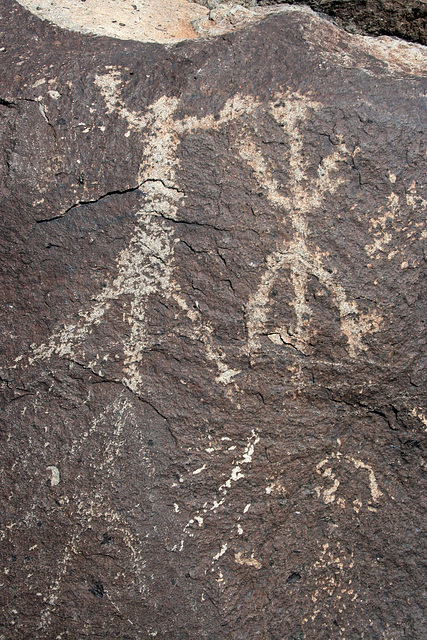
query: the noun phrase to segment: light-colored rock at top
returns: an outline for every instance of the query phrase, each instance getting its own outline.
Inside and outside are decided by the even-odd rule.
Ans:
[[[185,0],[63,0],[53,3],[49,0],[17,0],[20,4],[36,15],[63,28],[79,32],[122,39],[172,44],[183,40],[218,34],[237,29],[259,19],[277,9],[270,7],[248,9],[235,3],[223,4],[211,10],[204,6]]]

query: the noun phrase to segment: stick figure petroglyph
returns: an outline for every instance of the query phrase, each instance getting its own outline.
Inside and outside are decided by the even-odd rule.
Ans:
[[[180,211],[186,204],[185,187],[178,178],[179,162],[177,151],[183,136],[206,131],[215,132],[230,128],[231,149],[240,162],[250,168],[254,181],[265,192],[268,205],[277,217],[290,227],[290,237],[272,248],[245,304],[246,337],[237,348],[249,357],[261,351],[271,309],[270,292],[289,273],[290,285],[293,292],[291,324],[277,326],[266,334],[276,346],[287,345],[303,355],[310,355],[309,341],[312,330],[312,310],[307,300],[309,278],[313,276],[329,294],[338,312],[341,332],[346,338],[348,355],[352,358],[365,351],[364,336],[381,322],[375,311],[364,317],[339,280],[339,274],[327,270],[310,231],[309,214],[323,206],[326,196],[337,193],[345,179],[339,169],[347,160],[350,153],[341,139],[332,152],[317,164],[314,180],[307,181],[308,164],[303,155],[305,119],[323,107],[320,103],[298,93],[283,92],[266,104],[250,96],[236,95],[225,103],[219,114],[176,118],[180,100],[163,96],[142,113],[128,109],[120,98],[121,73],[113,69],[95,79],[103,96],[108,114],[116,114],[128,123],[128,128],[144,138],[145,149],[136,181],[144,196],[144,204],[137,214],[135,228],[126,246],[117,257],[115,278],[94,299],[89,309],[81,309],[78,320],[58,326],[44,344],[32,345],[29,353],[19,356],[17,363],[27,357],[28,364],[48,360],[54,356],[79,360],[97,373],[108,350],[107,344],[96,351],[84,347],[95,327],[106,320],[109,309],[119,300],[126,300],[124,319],[130,328],[122,339],[122,371],[120,381],[135,394],[142,393],[141,363],[151,346],[151,338],[146,326],[152,295],[173,302],[179,313],[189,318],[193,335],[202,347],[207,367],[214,365],[216,384],[223,385],[233,384],[240,372],[229,364],[227,354],[214,339],[215,326],[181,288],[175,273],[175,246],[179,241],[176,230]],[[186,519],[171,551],[182,551],[186,541],[203,529],[204,518],[215,517],[233,501],[237,485],[251,473],[251,467],[263,439],[258,426],[237,442],[225,435],[228,473],[214,488],[208,488],[209,497],[199,506],[187,505]],[[283,156],[289,178],[286,193],[275,176],[274,161],[265,153],[256,134],[259,120],[268,117],[287,140]],[[89,504],[91,518],[105,518],[124,534],[139,582],[144,587],[142,552],[133,551],[140,542],[112,509],[108,510],[103,500],[87,495],[82,502]],[[74,532],[65,547],[56,578],[49,590],[49,602],[41,616],[44,627],[48,626],[65,575],[79,541],[78,534]],[[212,558],[211,571],[226,552],[232,536],[243,533],[243,519],[251,508],[248,502],[220,549]],[[123,427],[122,416],[130,412],[127,402],[121,402],[108,413],[108,420],[115,424],[117,435]],[[191,472],[197,478],[210,471],[217,455],[224,456],[224,450],[212,449],[213,457]],[[236,552],[235,563],[256,569],[262,566],[257,558]],[[112,446],[105,451],[103,465],[118,468],[116,449]],[[352,460],[355,467],[374,473],[366,463]],[[86,437],[90,439],[98,424],[96,418]],[[330,499],[331,490],[322,486],[323,495]]]
[[[306,300],[308,278],[313,275],[329,293],[339,313],[341,331],[346,337],[349,356],[353,357],[366,349],[363,339],[365,334],[378,328],[381,319],[374,312],[365,316],[359,313],[355,302],[348,297],[336,275],[323,267],[321,254],[310,240],[309,213],[321,206],[327,194],[334,194],[344,181],[337,170],[349,154],[344,142],[340,142],[331,154],[320,161],[315,182],[308,189],[306,180],[307,164],[302,153],[304,144],[302,126],[307,117],[321,108],[321,104],[297,93],[278,95],[266,105],[249,96],[237,95],[227,101],[218,116],[174,118],[179,102],[177,98],[162,97],[142,115],[124,106],[120,96],[121,74],[114,69],[96,78],[109,114],[116,113],[127,122],[129,127],[145,136],[146,144],[137,183],[145,190],[145,204],[138,214],[138,222],[128,245],[117,258],[117,276],[106,289],[96,297],[91,309],[81,311],[79,322],[56,328],[45,345],[32,345],[29,363],[55,355],[71,357],[77,345],[85,341],[94,326],[99,324],[114,300],[126,295],[132,297],[127,317],[130,327],[129,337],[123,340],[123,381],[132,391],[137,391],[140,384],[139,365],[149,344],[145,323],[149,297],[156,293],[173,300],[192,322],[194,335],[203,343],[207,360],[213,362],[217,369],[216,381],[228,385],[240,371],[229,368],[224,352],[211,340],[214,329],[202,316],[201,312],[183,296],[179,285],[174,279],[174,245],[179,241],[173,230],[180,206],[185,206],[186,195],[176,176],[179,165],[176,152],[182,135],[206,130],[217,131],[236,121],[240,124],[233,141],[236,153],[252,170],[257,183],[265,190],[269,204],[279,214],[291,221],[293,238],[266,257],[266,268],[246,305],[247,340],[241,349],[250,355],[260,349],[260,337],[269,314],[269,293],[285,267],[289,268],[294,297],[292,304],[295,318],[292,326],[280,326],[268,334],[274,344],[286,344],[304,354],[310,353],[306,342],[310,332],[311,309]],[[285,133],[289,145],[282,162],[287,163],[290,178],[288,192],[284,196],[275,178],[268,158],[264,157],[252,133],[257,130],[256,116],[266,112]],[[97,356],[86,365],[96,369],[102,356]]]

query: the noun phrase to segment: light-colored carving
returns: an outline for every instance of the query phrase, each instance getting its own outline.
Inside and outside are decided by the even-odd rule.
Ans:
[[[319,162],[315,183],[307,187],[307,164],[303,156],[303,123],[309,115],[320,108],[320,104],[302,95],[285,93],[275,96],[268,106],[268,112],[285,133],[288,144],[283,160],[290,173],[288,193],[283,195],[267,160],[256,143],[256,114],[262,114],[265,107],[252,97],[237,95],[227,101],[216,119],[212,114],[196,118],[192,116],[180,120],[173,118],[179,103],[177,99],[163,96],[143,114],[127,109],[121,98],[121,76],[119,69],[113,68],[95,78],[104,98],[108,115],[116,113],[127,122],[130,128],[145,138],[145,147],[137,182],[144,187],[146,203],[138,215],[138,223],[128,245],[117,258],[118,274],[112,282],[95,300],[90,310],[81,310],[79,321],[57,328],[45,344],[32,346],[29,363],[56,355],[75,358],[77,349],[100,322],[114,301],[127,295],[131,299],[129,311],[124,314],[130,325],[130,337],[123,341],[124,362],[122,380],[132,391],[137,391],[141,382],[139,366],[145,350],[150,346],[145,330],[146,309],[151,295],[156,293],[168,298],[172,297],[193,324],[193,335],[203,343],[207,360],[214,363],[218,371],[216,382],[229,385],[240,372],[227,365],[225,352],[215,346],[212,337],[214,329],[192,302],[186,300],[173,276],[174,245],[178,240],[169,221],[177,218],[178,207],[185,206],[185,195],[175,176],[178,168],[177,149],[182,135],[203,130],[217,130],[237,120],[242,124],[240,131],[234,134],[236,150],[253,170],[256,180],[266,191],[268,200],[275,211],[283,216],[284,223],[291,221],[293,238],[266,258],[267,267],[254,294],[250,296],[246,308],[248,340],[242,350],[252,354],[260,348],[260,338],[269,315],[269,295],[274,284],[281,276],[285,267],[290,270],[291,282],[295,293],[293,303],[295,320],[291,327],[278,327],[270,333],[270,340],[276,344],[286,344],[305,354],[310,351],[307,343],[312,331],[310,320],[312,312],[306,298],[309,277],[314,275],[330,294],[340,314],[341,330],[347,339],[349,356],[354,357],[366,348],[362,338],[368,332],[378,330],[382,319],[375,311],[364,316],[359,313],[355,302],[349,299],[337,276],[324,268],[321,253],[311,240],[308,219],[309,213],[322,205],[326,195],[335,193],[344,180],[338,173],[339,165],[347,160],[348,152],[342,140],[334,152]],[[86,365],[96,371],[109,354],[96,354],[89,359],[86,355]]]
[[[347,605],[343,603],[341,609],[340,604],[341,599],[344,599],[346,603],[355,601],[359,598],[359,594],[355,590],[349,577],[349,574],[355,563],[353,553],[349,554],[347,550],[343,549],[339,541],[333,544],[328,542],[323,544],[318,558],[313,564],[311,568],[311,575],[316,587],[313,593],[307,603],[307,609],[310,613],[302,620],[304,626],[311,623],[320,615],[325,614],[324,599],[333,597],[338,606],[340,614]],[[340,634],[340,637],[347,637]]]
[[[285,221],[288,216],[292,222],[293,236],[291,242],[267,257],[267,269],[256,292],[251,298],[248,305],[248,349],[250,353],[260,347],[259,335],[263,332],[263,328],[268,316],[269,295],[284,265],[289,267],[295,296],[293,304],[297,321],[293,327],[279,327],[270,334],[272,343],[289,345],[305,354],[309,353],[310,320],[312,313],[306,301],[308,280],[311,274],[329,291],[340,314],[341,330],[347,339],[349,356],[354,357],[366,348],[363,342],[363,336],[370,331],[376,330],[382,320],[375,312],[362,318],[358,312],[356,303],[348,299],[344,289],[335,276],[323,267],[319,251],[316,247],[310,248],[308,215],[321,206],[326,195],[335,193],[344,180],[337,173],[340,164],[350,155],[342,140],[334,152],[319,163],[316,181],[311,187],[307,186],[307,164],[303,158],[303,136],[301,132],[301,124],[311,112],[319,109],[321,105],[297,94],[290,96],[278,96],[270,104],[270,111],[287,135],[289,150],[283,161],[290,168],[289,195],[283,196],[269,166],[252,140],[241,142],[239,152],[252,168],[259,184],[266,189],[268,200],[283,214]]]
[[[228,494],[232,487],[232,485],[241,479],[245,478],[244,465],[249,465],[252,461],[256,445],[260,442],[260,436],[253,430],[251,435],[247,440],[245,447],[242,453],[234,462],[229,474],[227,480],[220,485],[210,500],[204,503],[202,507],[196,511],[196,512],[184,527],[184,533],[188,532],[189,537],[193,537],[192,528],[196,521],[198,526],[202,526],[205,515],[209,513],[216,513],[226,502]]]
[[[379,488],[377,480],[374,472],[372,466],[361,460],[348,455],[344,455],[339,451],[333,453],[321,461],[316,466],[316,473],[322,476],[324,480],[322,484],[314,487],[318,497],[322,499],[325,504],[329,504],[335,502],[342,508],[346,508],[346,502],[344,498],[337,496],[337,492],[341,482],[337,477],[337,468],[344,464],[351,467],[354,466],[356,470],[363,470],[368,472],[368,479],[371,498],[370,506],[378,502],[383,494]],[[363,505],[359,495],[353,501],[354,510],[358,513]],[[335,471],[331,468],[335,466]],[[326,482],[330,483],[327,486]]]
[[[276,96],[267,106],[251,97],[236,95],[226,103],[216,118],[212,115],[179,119],[175,115],[179,103],[176,98],[162,97],[143,114],[127,109],[121,98],[121,76],[118,69],[110,69],[107,74],[97,76],[96,82],[105,100],[108,115],[116,114],[128,123],[129,131],[145,138],[145,149],[137,179],[145,194],[145,203],[138,215],[133,235],[117,260],[117,273],[108,286],[95,298],[90,309],[81,309],[78,320],[57,328],[44,345],[32,345],[28,358],[29,364],[56,356],[83,361],[86,366],[98,372],[109,353],[91,353],[85,346],[88,338],[116,300],[126,299],[124,318],[129,324],[129,335],[122,343],[124,357],[121,381],[135,393],[141,390],[140,366],[146,350],[150,349],[150,339],[146,331],[146,318],[151,296],[157,295],[174,302],[180,314],[185,314],[191,322],[192,334],[203,346],[206,363],[214,365],[216,383],[230,385],[240,373],[227,363],[227,354],[212,340],[215,329],[196,305],[181,289],[174,276],[174,247],[178,240],[174,225],[181,207],[185,207],[185,188],[177,180],[179,165],[177,150],[182,136],[203,130],[216,131],[236,121],[241,125],[230,130],[230,139],[241,159],[249,165],[258,184],[265,189],[270,206],[291,230],[291,239],[266,257],[266,268],[246,306],[248,338],[241,351],[251,354],[261,348],[261,338],[269,313],[269,296],[272,286],[289,270],[293,292],[294,323],[288,327],[279,326],[269,335],[274,344],[289,344],[303,353],[308,353],[307,341],[310,336],[312,313],[306,298],[309,277],[314,276],[330,294],[339,312],[342,332],[347,338],[349,356],[354,357],[366,349],[363,339],[367,332],[377,329],[381,320],[374,311],[366,316],[360,314],[354,301],[349,298],[336,273],[331,273],[324,268],[322,255],[310,233],[309,214],[322,205],[326,197],[337,192],[344,181],[337,169],[347,160],[348,152],[343,141],[318,166],[315,181],[307,187],[307,165],[303,155],[305,119],[322,106],[301,94],[284,93]],[[254,430],[240,455],[234,456],[229,474],[216,491],[191,517],[184,528],[182,538],[170,550],[183,550],[186,537],[203,528],[205,515],[214,514],[224,505],[236,483],[245,477],[245,469],[250,462],[261,436]],[[284,132],[287,143],[282,162],[288,167],[290,177],[287,193],[283,193],[274,175],[274,169],[257,141],[257,119],[266,116],[266,112]],[[108,517],[100,496],[88,496],[82,504],[82,517]],[[368,471],[373,502],[381,495],[371,468],[361,461],[351,461],[355,468]],[[104,464],[115,465],[122,432],[118,432],[106,452]],[[329,503],[336,499],[339,482],[331,473],[332,486],[321,489],[324,500]],[[236,562],[258,569],[255,557],[238,556]],[[242,514],[237,517],[235,535],[242,535],[243,529],[240,519],[251,509],[249,501]],[[209,464],[205,462],[191,473],[197,476],[209,471]],[[142,571],[143,560],[135,555],[135,571]],[[64,567],[69,562],[70,548],[67,544],[64,554]],[[95,424],[83,437],[82,444],[96,428]],[[116,525],[125,536],[125,526],[117,521]],[[129,537],[129,549],[137,548]],[[230,452],[237,447],[230,440]],[[15,366],[25,358],[20,355]],[[117,516],[110,514],[112,524]]]
[[[131,529],[127,519],[110,506],[108,493],[104,496],[100,491],[96,485],[92,493],[75,492],[70,495],[59,498],[60,507],[70,503],[70,497],[76,510],[76,522],[64,544],[62,551],[58,552],[58,559],[54,578],[50,585],[44,598],[45,606],[41,611],[39,628],[45,631],[51,626],[52,614],[56,606],[67,573],[76,557],[81,553],[82,533],[91,528],[91,522],[98,520],[108,522],[109,531],[112,535],[119,533],[129,555],[136,585],[143,596],[149,591],[145,574],[144,539]],[[111,426],[105,448],[105,457],[97,467],[98,473],[114,467],[119,457],[121,448],[125,442],[123,432],[125,424],[132,412],[132,407],[126,398],[120,397],[106,407],[104,412],[95,419],[86,432],[76,439],[70,451],[71,455],[84,455],[93,444],[90,439],[96,433],[102,422],[108,422]],[[146,452],[141,451],[141,460],[150,476],[154,474],[153,464]],[[57,467],[50,466],[52,486],[56,485],[59,474]],[[107,598],[114,604],[111,593],[106,593]]]
[[[424,430],[427,432],[427,416],[425,410],[424,411],[422,407],[413,407],[410,412],[412,416],[419,419],[423,425]]]

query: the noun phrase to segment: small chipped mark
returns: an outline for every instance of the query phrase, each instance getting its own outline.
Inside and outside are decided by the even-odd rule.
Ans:
[[[219,375],[215,379],[216,382],[226,385],[230,384],[236,376],[240,374],[242,370],[235,370],[225,367]],[[217,362],[218,367],[221,371],[222,367],[220,362]]]
[[[46,467],[51,473],[51,477],[50,482],[51,480],[51,486],[57,486],[60,482],[60,473],[58,467],[54,465],[51,465]]]
[[[212,505],[210,509],[211,511],[215,511],[225,502],[225,498],[224,497],[221,501],[214,500]]]
[[[171,551],[173,552],[177,551],[181,552],[183,550],[184,546],[184,540],[181,540],[179,546],[177,544],[172,547]]]
[[[234,554],[234,558],[236,563],[242,565],[252,567],[258,570],[262,568],[262,565],[260,561],[255,558],[254,559],[253,553],[250,558],[246,558],[244,557],[242,552],[238,552]]]
[[[413,417],[417,418],[422,422],[424,426],[426,431],[427,431],[427,416],[423,411],[421,407],[419,408],[413,408],[410,412]]]
[[[217,560],[224,555],[227,550],[228,546],[226,542],[225,544],[222,545],[220,551],[213,557],[213,561],[215,561]]]
[[[193,475],[197,475],[199,474],[206,469],[206,464],[203,465],[203,466],[199,468],[194,471],[193,470]]]
[[[239,466],[237,466],[232,470],[230,479],[229,481],[227,481],[226,486],[231,486],[228,484],[227,483],[231,481],[230,480],[234,481],[236,481],[239,479],[244,478],[244,474],[242,473],[241,472],[241,467]]]
[[[46,79],[44,78],[41,79],[35,82],[32,86],[32,88],[37,88],[41,86],[46,83]]]

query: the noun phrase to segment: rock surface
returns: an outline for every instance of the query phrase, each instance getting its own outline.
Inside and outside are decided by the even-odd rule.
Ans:
[[[1,640],[94,638],[179,640],[418,639],[425,637],[425,443],[427,424],[425,401],[425,136],[426,54],[422,46],[352,36],[306,10],[285,11],[234,33],[213,39],[184,42],[173,47],[84,36],[42,22],[11,0],[0,0],[3,74],[0,79],[2,254],[0,377],[2,389]]]
[[[411,41],[427,44],[427,0],[258,0],[257,4],[262,5],[286,4],[295,5],[308,5],[311,9],[329,14],[339,25],[356,32],[373,35],[389,35],[404,38]]]
[[[40,17],[67,29],[100,35],[151,42],[173,43],[186,39],[216,35],[236,30],[269,14],[295,6],[299,9],[304,5],[331,17],[337,24],[352,32],[371,35],[390,35],[427,45],[427,0],[227,0],[136,0],[62,0],[54,2],[50,0],[19,0],[17,1]]]
[[[50,0],[18,0],[18,2],[39,17],[64,28],[79,32],[145,42],[156,42],[164,44],[173,44],[184,40],[215,36],[239,29],[281,9],[272,7],[253,7],[249,9],[234,3],[220,4],[212,10],[189,0],[88,0],[83,3],[79,0],[63,0],[54,3]]]

